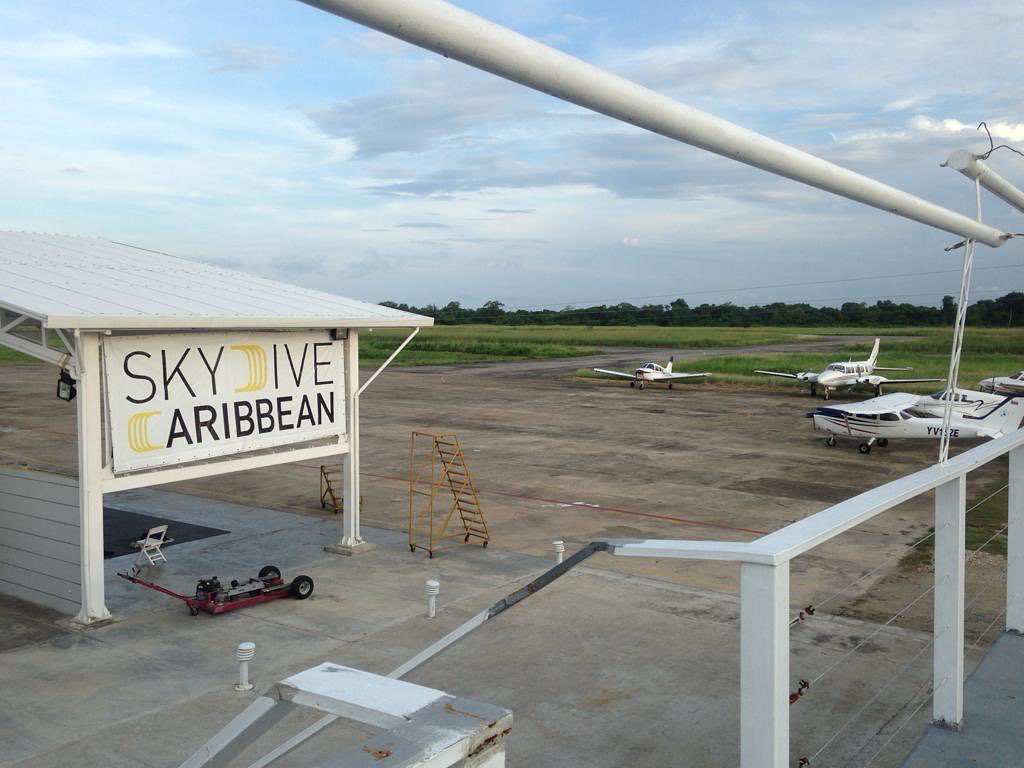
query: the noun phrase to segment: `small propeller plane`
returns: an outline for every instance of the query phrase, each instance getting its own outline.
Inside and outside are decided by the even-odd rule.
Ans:
[[[877,371],[911,371],[909,367],[898,368],[877,366],[876,361],[881,340],[876,337],[871,354],[866,360],[830,363],[822,372],[811,372],[789,373],[760,370],[753,371],[758,374],[795,379],[799,381],[809,383],[811,396],[816,396],[818,388],[823,389],[825,401],[829,399],[831,392],[840,389],[848,389],[859,385],[874,387],[876,395],[882,395],[882,386],[891,383],[915,383],[940,382],[945,380],[934,378],[902,379],[891,379],[873,373]]]
[[[813,419],[814,429],[830,433],[825,443],[834,448],[839,437],[860,439],[859,452],[867,455],[873,446],[886,447],[890,438],[925,439],[939,439],[943,433],[942,414],[944,398],[922,397],[908,393],[892,393],[857,403],[819,407],[806,415]],[[999,397],[996,402],[977,407],[975,416],[958,409],[955,399],[948,430],[950,439],[983,438],[996,438],[1016,429],[1024,416],[1024,397]],[[922,405],[922,400],[932,401]],[[957,390],[962,393],[971,391]]]
[[[1020,394],[1024,394],[1024,371],[1019,372],[1005,377],[993,377],[980,381],[980,391],[1005,395]]]
[[[679,380],[710,377],[711,373],[698,373],[672,372],[674,357],[670,357],[667,366],[662,366],[653,362],[648,362],[637,368],[632,373],[593,368],[595,372],[617,377],[631,379],[630,387],[638,386],[641,390],[645,388],[646,383],[661,382],[667,382],[668,389],[672,389],[673,382]]]

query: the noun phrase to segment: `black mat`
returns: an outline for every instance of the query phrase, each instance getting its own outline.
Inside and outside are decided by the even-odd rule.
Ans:
[[[163,545],[164,547],[230,533],[230,531],[171,520],[104,506],[104,558],[107,559],[128,554],[136,554],[138,549],[130,547],[131,543],[145,538],[150,528],[166,523],[169,527],[166,536],[174,541]]]

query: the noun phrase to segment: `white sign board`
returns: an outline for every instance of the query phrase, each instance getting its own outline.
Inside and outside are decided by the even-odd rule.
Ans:
[[[296,332],[213,332],[133,336],[110,336],[103,339],[105,375],[114,472],[122,472],[159,467],[343,435],[345,431],[343,341],[332,341],[326,331]]]

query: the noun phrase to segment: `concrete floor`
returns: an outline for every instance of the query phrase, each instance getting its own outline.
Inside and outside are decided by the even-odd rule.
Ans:
[[[354,558],[326,555],[321,548],[339,535],[337,522],[151,490],[117,494],[116,502],[173,520],[199,518],[232,534],[167,547],[168,561],[152,577],[175,589],[192,590],[196,576],[244,577],[267,561],[279,565],[287,578],[301,571],[316,579],[316,592],[307,602],[285,600],[216,617],[190,617],[183,604],[118,579],[114,573],[131,565],[132,556],[107,560],[109,604],[118,620],[84,631],[62,625],[46,640],[37,635],[0,654],[0,674],[6,693],[0,702],[0,764],[39,768],[63,766],[176,766],[256,695],[234,693],[233,647],[245,639],[258,643],[252,675],[259,687],[325,660],[385,673],[549,565],[550,561],[497,548],[461,547],[431,560],[409,551],[402,533],[368,529],[379,549]],[[691,766],[730,766],[738,761],[738,603],[734,596],[607,570],[611,557],[599,556],[528,601],[499,617],[408,676],[412,681],[514,710],[509,760],[511,766],[650,766],[676,764],[683,753]],[[832,737],[837,724],[928,643],[924,633],[888,626],[872,639],[865,656],[840,665],[793,709],[793,759],[812,752]],[[814,676],[840,659],[875,626],[821,614],[812,629],[800,625],[793,633],[793,677]],[[836,760],[860,755],[929,672],[926,653],[922,665],[890,687],[890,696],[843,732],[824,754]],[[354,731],[330,726],[309,748],[322,757],[346,745]],[[423,582],[427,577],[441,580],[440,614],[434,621],[423,617]],[[298,720],[284,723],[267,741],[283,740],[301,726]],[[894,744],[905,752],[916,736],[917,728],[906,730]],[[281,765],[309,765],[309,749]]]
[[[317,466],[291,465],[233,475],[117,495],[118,506],[231,530],[231,535],[172,546],[160,581],[189,592],[199,576],[241,577],[270,561],[288,574],[300,568],[318,581],[315,596],[308,602],[284,601],[218,617],[189,617],[183,606],[108,575],[110,608],[120,617],[114,624],[79,632],[3,603],[4,618],[25,626],[26,643],[0,653],[0,680],[7,694],[0,701],[0,765],[174,766],[249,701],[231,690],[234,645],[244,639],[258,642],[254,674],[261,685],[326,660],[379,672],[388,671],[470,615],[504,595],[549,562],[550,540],[562,537],[569,547],[608,537],[656,537],[747,540],[934,461],[934,444],[904,442],[862,457],[851,444],[828,450],[803,415],[815,402],[795,389],[733,390],[699,384],[639,392],[617,384],[566,380],[579,361],[547,362],[542,371],[529,364],[388,371],[362,397],[364,523],[379,549],[357,558],[327,556],[321,546],[338,538],[340,522],[318,508]],[[600,557],[410,675],[410,680],[512,709],[516,716],[509,765],[649,766],[671,764],[727,766],[738,762],[738,634],[735,565]],[[793,562],[792,604],[834,601],[792,631],[792,679],[813,678],[843,660],[791,708],[793,759],[813,757],[812,764],[861,766],[884,745],[873,766],[898,766],[927,721],[927,706],[903,724],[930,675],[929,634],[895,625],[886,627],[831,615],[894,573],[906,546],[926,532],[932,516],[931,498],[922,496]],[[409,432],[414,429],[458,431],[495,538],[489,549],[459,548],[432,560],[409,553],[405,540]],[[0,461],[74,474],[74,405],[28,394],[52,389],[53,370],[44,366],[5,366],[0,372]],[[434,622],[421,617],[423,579],[442,579],[442,613]],[[969,493],[1006,470],[995,464],[971,478]]]

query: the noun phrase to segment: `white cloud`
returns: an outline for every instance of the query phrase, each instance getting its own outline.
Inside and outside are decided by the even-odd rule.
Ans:
[[[918,115],[911,121],[911,125],[918,130],[930,133],[955,134],[967,132],[976,133],[979,129],[978,125],[966,124],[954,118],[949,118],[938,120],[926,116]],[[1017,142],[1024,142],[1024,123],[1012,123],[1004,121],[985,122],[993,138]]]
[[[211,72],[218,73],[233,71],[254,71],[289,63],[293,60],[278,48],[270,46],[254,46],[235,43],[223,45],[213,52],[213,56],[220,62]]]
[[[138,37],[119,43],[95,41],[71,34],[57,33],[44,33],[31,40],[0,41],[0,59],[51,61],[63,61],[120,58],[163,58],[184,56],[187,52],[183,49],[155,38],[147,37]]]

